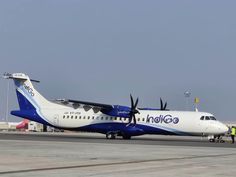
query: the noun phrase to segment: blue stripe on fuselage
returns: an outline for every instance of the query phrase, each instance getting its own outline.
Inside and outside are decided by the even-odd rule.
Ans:
[[[63,128],[65,129],[79,131],[96,132],[105,134],[110,131],[114,131],[114,132],[118,131],[135,136],[145,134],[154,134],[173,135],[189,135],[189,134],[175,130],[171,129],[172,130],[165,130],[159,127],[154,127],[146,125],[136,124],[134,127],[132,124],[128,126],[124,123],[117,123],[111,122],[109,123],[98,123],[76,128]],[[36,109],[27,98],[18,91],[16,91],[19,104],[20,110],[15,111],[11,111],[11,114],[19,117],[26,118],[33,121],[41,123],[45,125],[47,125],[55,127],[57,127],[52,125],[46,121],[38,114]]]
[[[75,128],[70,129],[70,130],[81,131],[93,132],[97,132],[105,134],[110,131],[114,131],[114,132],[118,131],[123,132],[127,132],[128,128],[133,126],[132,124],[127,127],[125,123],[96,123],[98,124],[93,124],[81,127]],[[148,126],[146,125],[136,124],[134,128],[139,129],[143,131],[142,135],[143,134],[154,134],[171,135],[189,135],[188,133],[176,131],[170,131],[164,130],[160,128]],[[141,133],[136,134],[139,135],[141,135]],[[130,130],[131,132],[133,131],[131,130]],[[131,135],[134,136],[136,135]]]

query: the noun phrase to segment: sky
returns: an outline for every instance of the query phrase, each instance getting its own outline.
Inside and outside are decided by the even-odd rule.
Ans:
[[[20,72],[28,74],[31,78],[42,81],[35,85],[38,91],[48,99],[66,98],[112,104],[130,105],[130,92],[135,98],[139,97],[139,107],[147,107],[160,108],[159,97],[168,102],[168,108],[172,110],[194,110],[194,97],[200,97],[199,111],[209,112],[215,115],[220,121],[235,121],[236,79],[236,10],[236,1],[232,0],[223,1],[219,0],[121,0],[48,0],[37,1],[32,0],[0,0],[0,74],[7,72],[11,73]],[[7,80],[0,79],[0,121],[6,119]],[[13,83],[10,80],[9,97],[9,110],[17,110],[18,106]],[[20,121],[21,119],[8,114],[8,121]],[[184,95],[185,90],[191,92],[191,96],[187,99]]]

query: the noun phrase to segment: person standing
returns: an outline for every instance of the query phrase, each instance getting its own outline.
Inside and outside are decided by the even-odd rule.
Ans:
[[[231,132],[231,136],[232,142],[230,143],[234,144],[234,140],[236,132],[236,128],[233,126],[232,125]]]

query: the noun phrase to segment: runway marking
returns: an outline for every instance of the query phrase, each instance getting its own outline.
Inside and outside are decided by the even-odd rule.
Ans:
[[[184,157],[174,158],[157,159],[143,160],[130,161],[122,162],[106,163],[96,164],[78,165],[69,166],[59,167],[38,168],[33,169],[17,170],[0,172],[0,176],[2,174],[9,174],[26,173],[32,172],[47,171],[54,170],[71,169],[82,168],[97,167],[108,166],[123,165],[134,164],[152,162],[168,161],[177,160],[185,160],[192,159],[207,158],[218,157],[235,156],[236,154],[236,153],[233,153],[229,154],[221,154],[213,155],[195,156]]]

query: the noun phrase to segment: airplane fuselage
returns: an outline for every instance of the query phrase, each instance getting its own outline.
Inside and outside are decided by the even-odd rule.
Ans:
[[[132,107],[117,105],[110,105],[80,101],[71,100],[72,105],[59,104],[54,102],[49,101],[43,97],[40,93],[35,90],[28,76],[20,73],[16,73],[8,77],[14,79],[16,87],[17,96],[20,108],[20,110],[12,111],[11,114],[34,121],[55,127],[64,129],[80,131],[96,132],[106,134],[108,138],[117,135],[123,136],[123,138],[128,139],[132,136],[136,136],[146,134],[184,135],[200,136],[203,135],[217,135],[224,134],[228,129],[224,124],[216,120],[212,114],[203,112],[168,111],[143,108],[136,108],[138,101],[137,99],[135,104],[131,96]]]
[[[137,123],[134,127],[138,129],[142,130],[139,135],[144,134],[154,134],[177,135],[190,135],[194,136],[209,135],[220,134],[218,133],[226,130],[222,128],[222,123],[218,121],[214,120],[201,120],[201,117],[205,116],[208,117],[213,117],[213,115],[208,113],[200,112],[161,111],[151,110],[139,110],[140,114],[137,115]],[[128,122],[128,118],[109,116],[100,112],[94,114],[93,110],[86,111],[82,108],[73,109],[67,106],[56,104],[54,103],[56,107],[47,109],[45,108],[40,110],[36,110],[38,117],[27,115],[28,118],[34,121],[40,122],[45,124],[47,122],[49,126],[54,126],[58,128],[66,129],[71,130],[79,130],[84,131],[104,133],[105,134],[110,131],[124,131],[127,127]],[[132,123],[130,126],[132,127]]]

